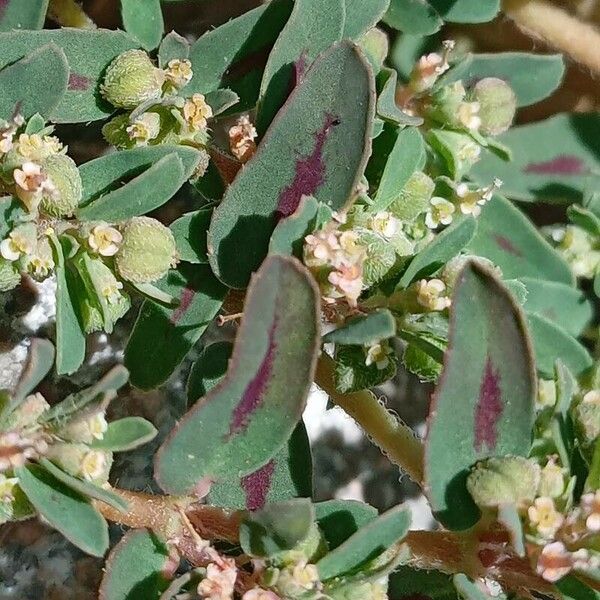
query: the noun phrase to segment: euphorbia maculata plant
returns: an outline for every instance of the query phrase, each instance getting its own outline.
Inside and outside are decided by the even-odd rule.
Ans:
[[[500,9],[498,0],[368,0],[271,0],[191,41],[164,29],[160,1],[121,0],[123,31],[100,29],[74,1],[3,0],[0,14],[0,292],[8,293],[28,280],[56,279],[56,323],[54,340],[32,339],[20,382],[0,394],[0,523],[38,516],[87,553],[108,558],[99,594],[103,600],[271,600],[292,599],[371,600],[525,598],[600,598],[600,372],[595,294],[600,296],[600,200],[593,180],[599,164],[596,114],[558,115],[534,124],[512,127],[517,110],[549,96],[562,81],[562,54],[468,53],[436,33],[445,24],[491,21]],[[302,416],[313,381],[329,395],[331,403],[351,415],[392,462],[420,485],[440,526],[434,531],[410,531],[410,510],[400,505],[380,515],[370,505],[344,500],[312,502],[311,454]],[[138,447],[158,435],[153,425],[137,416],[107,422],[106,409],[126,383],[146,391],[164,384],[196,344],[202,349],[187,382],[190,408],[163,440],[154,460],[156,482],[164,493],[152,495],[113,487],[109,474],[113,453]],[[135,295],[143,299],[123,360],[94,385],[51,405],[37,388],[48,372],[71,375],[85,363],[87,334],[112,330],[131,308]],[[434,385],[425,438],[420,439],[368,390],[391,379],[399,367]],[[60,138],[63,124],[82,132],[95,121],[111,151],[77,166]],[[568,203],[567,222],[538,229],[512,201]],[[234,342],[205,343],[203,333],[214,320],[239,322]],[[131,528],[110,551],[107,520]],[[505,14],[536,28],[525,9],[507,1]],[[157,211],[177,194],[179,214]],[[535,0],[544,19],[548,3]]]

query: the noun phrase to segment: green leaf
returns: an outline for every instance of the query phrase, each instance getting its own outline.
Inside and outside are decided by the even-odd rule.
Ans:
[[[187,179],[182,160],[176,154],[172,153],[162,158],[155,164],[120,188],[105,195],[78,210],[77,215],[80,220],[105,220],[110,222],[121,221],[137,216],[143,215],[161,206],[176,194]]]
[[[208,263],[207,250],[207,234],[213,210],[206,208],[184,214],[169,226],[175,238],[178,252],[180,260],[187,262],[198,264],[204,264]]]
[[[91,444],[93,448],[116,452],[122,452],[134,449],[150,441],[155,438],[158,432],[152,423],[141,417],[126,417],[110,423],[102,439],[96,440]]]
[[[17,29],[33,30],[40,29],[43,27],[49,0],[3,0],[0,4],[0,31],[9,31]]]
[[[54,364],[55,352],[54,346],[50,341],[40,338],[32,338],[29,348],[27,360],[16,385],[11,395],[12,408],[18,406],[25,398],[29,394],[35,389],[48,373]]]
[[[165,68],[172,59],[187,59],[190,52],[190,43],[183,37],[174,31],[172,31],[164,37],[160,45],[158,52],[159,64],[160,68]]]
[[[206,94],[206,101],[211,107],[215,117],[224,112],[239,102],[239,95],[228,88],[211,91]]]
[[[401,110],[396,102],[395,98],[397,89],[397,74],[396,70],[388,68],[382,68],[377,77],[377,86],[379,95],[377,101],[377,116],[386,121],[401,126],[408,126],[406,125],[418,126],[423,123],[423,118],[410,115]]]
[[[56,370],[58,374],[70,374],[76,371],[83,362],[85,355],[85,348],[86,342],[85,335],[75,308],[80,288],[75,274],[66,268],[62,243],[55,237],[49,237],[50,241],[53,246],[57,285],[56,292]]]
[[[443,24],[443,20],[438,13],[427,0],[391,0],[389,8],[384,18],[385,23],[394,28],[412,35],[430,35],[438,31]]]
[[[590,210],[587,209],[576,204],[572,204],[567,209],[567,216],[571,222],[584,229],[593,236],[600,236],[600,217]]]
[[[26,119],[38,112],[48,118],[57,107],[66,92],[69,78],[69,68],[65,54],[56,44],[50,43],[34,50],[19,60],[0,70],[0,118],[9,119],[16,111]],[[1,36],[5,34],[0,34],[0,48],[1,46]]]
[[[342,38],[347,39],[357,40],[380,21],[390,4],[390,0],[371,0],[367,3],[362,0],[345,0],[345,15],[344,28]]]
[[[429,0],[429,3],[435,8],[445,21],[460,23],[478,23],[490,21],[497,15],[500,9],[500,0],[478,0],[474,3],[473,0]]]
[[[471,241],[476,232],[477,224],[473,218],[467,217],[456,222],[436,236],[433,241],[414,257],[400,279],[398,285],[399,287],[406,288],[421,275],[425,272],[430,275],[436,272],[447,262],[459,254]]]
[[[151,389],[165,382],[171,375],[204,332],[221,307],[226,290],[215,278],[207,265],[187,265],[183,264],[177,271],[173,270],[162,280],[155,285],[170,295],[179,299],[179,306],[173,309],[162,306],[150,301],[144,301],[125,350],[125,364],[131,373],[131,384],[142,389]]]
[[[189,55],[194,74],[192,79],[185,88],[186,95],[209,92],[223,86],[237,74],[238,79],[242,72],[244,60],[267,49],[274,43],[289,17],[293,7],[293,0],[275,0],[248,12],[204,34],[192,45]],[[236,74],[227,77],[228,73]],[[240,68],[236,68],[239,63]]]
[[[203,397],[222,380],[226,373],[233,349],[233,343],[226,341],[221,341],[209,345],[205,347],[191,368],[187,383],[186,389],[188,401],[190,405],[197,401]]]
[[[245,553],[255,557],[270,557],[282,552],[291,550],[307,538],[311,530],[315,517],[315,511],[310,499],[302,498],[271,504],[258,511],[247,514],[240,526],[240,545]]]
[[[340,327],[323,336],[323,343],[352,344],[370,345],[382,340],[387,339],[394,336],[396,331],[396,324],[395,319],[391,312],[386,309],[382,309],[366,315],[360,315],[349,319]]]
[[[139,41],[144,49],[151,50],[157,48],[161,41],[164,31],[164,23],[160,4],[160,0],[121,0],[121,11],[124,28],[132,37]]]
[[[484,207],[477,221],[477,231],[468,246],[469,252],[489,259],[502,270],[503,277],[507,279],[526,277],[551,280],[571,285],[574,281],[570,268],[557,252],[550,246],[524,214],[503,197],[495,195]]]
[[[127,186],[127,182],[138,177],[158,163],[164,158],[175,153],[181,160],[184,166],[184,176],[186,180],[192,176],[200,157],[198,151],[190,147],[171,145],[162,145],[160,146],[136,148],[108,154],[83,164],[80,168],[80,173],[82,180],[83,194],[81,204],[85,206],[114,191],[120,190]]]
[[[556,584],[557,587],[563,595],[564,600],[600,600],[600,592],[589,587],[574,575],[569,575],[559,580]]]
[[[276,226],[271,237],[269,248],[269,254],[293,255],[301,259],[305,236],[318,229],[317,224],[320,205],[312,196],[304,196],[301,200],[295,212],[291,215],[280,220]]]
[[[565,331],[575,337],[579,336],[590,322],[593,316],[593,308],[583,292],[576,288],[562,283],[540,279],[522,278],[519,280],[525,285],[527,292],[523,308],[528,313],[538,314],[565,329]]]
[[[390,600],[415,600],[420,597],[426,598],[429,600],[458,600],[458,595],[449,575],[436,571],[419,570],[408,566],[402,566],[392,573],[389,580],[389,589],[388,591]]]
[[[425,452],[425,491],[437,518],[449,529],[464,529],[477,522],[479,511],[466,488],[466,480],[470,466],[485,457],[506,455],[527,456],[531,445],[536,383],[533,356],[523,315],[507,290],[491,271],[474,262],[469,262],[458,278],[452,302],[449,343],[439,384],[433,397]]]
[[[105,118],[114,111],[114,107],[104,101],[99,94],[99,87],[104,70],[116,56],[130,49],[138,47],[138,43],[124,32],[99,29],[86,30],[66,28],[56,30],[28,31],[19,31],[0,33],[0,69],[18,60],[24,56],[50,43],[54,43],[64,51],[70,68],[68,88],[62,99],[50,116],[51,121],[62,123],[72,123],[87,122]]]
[[[584,370],[592,365],[592,358],[586,349],[572,336],[561,327],[539,314],[528,314],[527,319],[533,341],[537,368],[540,374],[548,378],[553,378],[555,357],[560,357],[563,363],[576,375],[580,375]]]
[[[417,128],[409,127],[399,132],[393,147],[389,155],[375,195],[373,204],[370,210],[374,212],[386,210],[400,195],[403,189],[413,173],[425,164],[425,146],[423,138]]]
[[[317,567],[321,580],[328,580],[350,572],[362,564],[375,558],[380,555],[393,545],[402,540],[408,531],[410,524],[410,510],[402,506],[396,506],[361,528],[343,543],[317,562]]]
[[[308,271],[295,259],[277,256],[267,258],[253,280],[246,297],[244,313],[226,378],[190,410],[171,433],[158,451],[155,468],[157,480],[165,491],[177,493],[192,489],[204,477],[215,481],[246,475],[268,462],[286,442],[302,413],[313,376],[319,338],[317,317],[318,291]]]
[[[126,533],[119,543],[112,549],[108,558],[99,592],[99,600],[159,600],[162,593],[168,586],[168,581],[165,575],[168,563],[171,559],[169,550],[165,543],[149,530],[145,529],[136,529]]]
[[[94,556],[102,557],[107,549],[109,544],[107,523],[97,510],[82,496],[51,475],[48,471],[37,465],[32,464],[15,469],[15,473],[19,480],[19,484],[30,502],[44,519],[67,538],[71,542],[85,552]]]
[[[302,79],[307,69],[320,53],[342,38],[345,16],[345,0],[295,0],[292,12],[285,26],[274,44],[265,68],[261,85],[256,124],[259,134],[264,133],[288,95],[291,88]]]
[[[250,275],[260,264],[267,252],[270,237],[279,219],[294,214],[303,195],[312,195],[335,210],[340,209],[348,202],[362,174],[370,148],[369,136],[373,114],[373,76],[356,46],[343,41],[322,54],[290,96],[272,124],[255,154],[229,187],[222,202],[215,210],[208,238],[210,263],[218,277],[231,287],[242,288],[247,285]]]
[[[509,535],[511,545],[516,554],[521,557],[526,556],[525,539],[522,521],[517,506],[513,504],[504,504],[498,507],[498,522],[505,528]]]
[[[519,107],[531,105],[542,100],[554,92],[561,83],[565,68],[564,60],[561,54],[544,55],[519,52],[507,52],[488,54],[469,54],[448,72],[438,81],[437,86],[445,85],[462,79],[469,86],[486,77],[495,77],[505,80],[511,87],[517,96],[517,103]]]
[[[65,472],[49,460],[45,458],[41,458],[39,462],[42,467],[52,476],[76,492],[86,497],[92,498],[101,501],[117,510],[126,513],[128,510],[128,503],[119,496],[110,490],[98,486],[90,482],[77,478]]]
[[[331,500],[315,504],[315,518],[327,542],[330,551],[338,547],[362,527],[376,519],[378,515],[377,510],[366,503],[350,500]]]
[[[504,182],[502,193],[513,199],[523,201],[568,202],[579,201],[586,189],[597,187],[600,167],[598,157],[600,134],[600,116],[595,113],[583,114],[560,114],[541,122],[514,127],[498,138],[513,151],[513,160],[508,163],[486,151],[470,173],[471,178],[485,186],[496,176]]]
[[[346,394],[381,385],[395,375],[397,366],[394,357],[390,355],[388,364],[381,370],[376,364],[366,365],[367,356],[365,348],[361,345],[337,345],[335,349],[335,366],[334,377],[336,389],[340,392]]]

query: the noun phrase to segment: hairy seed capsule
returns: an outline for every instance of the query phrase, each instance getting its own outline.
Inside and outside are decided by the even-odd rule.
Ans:
[[[79,171],[74,161],[66,155],[58,154],[48,157],[41,166],[53,185],[52,189],[44,192],[39,208],[45,213],[54,217],[67,217],[72,215],[82,198],[82,183]]]
[[[480,132],[486,135],[498,135],[508,130],[512,123],[515,115],[517,104],[515,93],[509,85],[501,79],[491,77],[483,79],[477,83],[473,91],[474,100],[479,103],[479,118],[481,119]]]
[[[541,470],[538,464],[523,457],[507,456],[508,457],[491,458],[477,464],[467,478],[467,487],[476,504],[481,507],[492,507],[507,503],[514,503],[518,504],[533,501],[540,483]]]
[[[120,108],[131,109],[148,100],[157,99],[161,96],[162,86],[164,82],[164,72],[156,68],[147,54],[141,50],[130,50],[115,58],[106,71],[105,78],[100,90],[105,99],[115,106]]]
[[[175,240],[171,231],[157,220],[147,217],[135,217],[126,223],[122,230],[123,239],[120,249],[115,258],[118,271],[123,278],[134,283],[147,283],[156,281],[164,276],[177,262],[177,253]]]

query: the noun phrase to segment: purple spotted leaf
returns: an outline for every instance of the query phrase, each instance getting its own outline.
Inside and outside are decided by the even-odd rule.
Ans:
[[[73,123],[86,122],[103,119],[114,111],[114,107],[104,101],[99,94],[99,88],[102,76],[109,63],[118,55],[130,49],[138,47],[139,43],[122,31],[112,31],[101,29],[83,29],[65,28],[64,29],[33,31],[14,31],[0,33],[0,69],[49,44],[53,43],[64,52],[70,70],[66,92],[49,116],[52,121],[62,123]],[[26,0],[11,0],[16,4]],[[47,92],[51,92],[51,87],[47,86]]]
[[[306,269],[294,258],[272,256],[267,258],[251,282],[244,308],[244,315],[237,337],[227,374],[223,380],[206,394],[184,417],[164,442],[156,456],[155,471],[156,479],[164,490],[170,493],[190,492],[201,480],[216,482],[246,476],[267,464],[286,443],[301,416],[312,380],[319,345],[318,294],[315,283]]]
[[[463,529],[473,525],[479,517],[479,511],[469,495],[465,484],[469,469],[475,462],[485,457],[508,455],[527,456],[530,449],[536,387],[534,360],[528,333],[522,312],[508,291],[491,271],[470,261],[459,276],[452,302],[449,342],[439,383],[432,400],[429,418],[425,457],[425,490],[437,518],[449,529]]]
[[[244,288],[267,253],[271,234],[279,220],[295,212],[303,196],[311,195],[337,211],[347,204],[363,172],[366,159],[370,151],[370,131],[374,108],[374,83],[372,73],[359,49],[350,42],[344,41],[333,46],[318,58],[278,113],[264,137],[255,156],[246,164],[229,187],[222,202],[215,211],[208,236],[209,260],[217,276],[230,287]]]
[[[552,117],[544,121],[512,128],[498,139],[513,152],[513,161],[507,162],[486,151],[470,174],[478,183],[487,185],[496,176],[504,182],[502,192],[511,199],[532,202],[537,201],[569,203],[575,201],[580,201],[585,190],[597,187],[598,182],[600,138],[600,117],[595,113],[583,114],[563,114]]]

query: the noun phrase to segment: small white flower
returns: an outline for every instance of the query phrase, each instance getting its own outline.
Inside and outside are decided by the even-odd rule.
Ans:
[[[165,71],[166,80],[170,82],[175,87],[179,89],[183,88],[191,80],[193,76],[192,63],[187,59],[171,59],[169,62]]]
[[[243,115],[236,120],[236,124],[229,129],[228,133],[230,149],[233,155],[242,162],[247,162],[255,152],[256,148],[255,140],[257,137],[257,131],[247,115]]]
[[[107,300],[109,304],[114,304],[118,302],[121,296],[120,292],[123,288],[123,283],[115,279],[113,281],[109,281],[102,287],[101,292],[102,296]]]
[[[18,168],[13,171],[13,177],[16,185],[23,190],[27,192],[36,192],[40,190],[47,177],[42,172],[41,166],[32,162],[25,162],[20,169]]]
[[[376,365],[377,369],[382,370],[388,367],[390,362],[389,355],[391,350],[387,344],[383,343],[376,343],[368,347],[365,362],[366,366]]]
[[[564,521],[563,515],[556,510],[553,499],[549,497],[540,497],[535,499],[534,504],[528,508],[528,516],[531,528],[545,538],[551,539],[562,525]]]
[[[335,287],[342,297],[345,297],[350,306],[356,306],[358,298],[361,293],[363,285],[362,274],[362,264],[340,264],[335,271],[331,272],[328,276],[328,281]]]
[[[458,119],[461,125],[469,130],[477,131],[481,125],[481,118],[479,117],[480,105],[478,102],[463,102],[459,105],[458,112]]]
[[[399,220],[390,213],[386,211],[377,212],[371,219],[370,224],[372,230],[386,238],[389,239],[396,235],[401,228],[401,224]]]
[[[429,311],[441,311],[449,307],[452,301],[445,295],[446,289],[444,282],[439,279],[432,279],[428,281],[422,278],[417,285],[417,302],[422,306]]]
[[[0,155],[7,153],[13,148],[13,144],[14,134],[10,128],[6,130],[0,131]]]
[[[428,228],[435,229],[440,225],[449,225],[452,221],[456,209],[453,203],[441,197],[432,197],[430,201],[430,206],[425,217],[425,222]]]
[[[0,502],[11,503],[14,499],[15,489],[18,483],[18,478],[10,477],[0,474]]]
[[[450,66],[448,61],[450,52],[453,50],[455,43],[449,39],[443,42],[444,50],[442,54],[436,53],[431,53],[421,57],[413,69],[410,79],[409,86],[412,91],[416,93],[420,93],[430,89],[437,80],[441,74],[448,70]]]
[[[316,565],[312,564],[303,564],[301,563],[294,566],[292,573],[292,579],[298,586],[307,590],[311,590],[314,589],[319,581],[319,574]]]
[[[16,230],[9,233],[9,237],[3,240],[0,244],[0,254],[4,259],[12,262],[18,260],[21,256],[33,254],[34,246],[33,241],[27,236]]]
[[[103,412],[98,412],[91,417],[88,421],[88,427],[92,438],[100,440],[103,439],[105,432],[107,431],[108,425],[107,421]]]
[[[190,128],[193,130],[199,130],[207,128],[207,120],[213,116],[212,108],[206,103],[205,96],[202,94],[194,94],[191,99],[186,100],[183,109],[183,115]]]
[[[203,599],[210,600],[232,600],[237,576],[237,568],[234,559],[221,558],[219,563],[210,563],[206,569],[206,576],[198,585],[198,593]]]
[[[126,131],[130,138],[130,139],[135,140],[137,145],[145,145],[151,140],[155,139],[160,134],[160,118],[159,114],[152,112],[146,112],[136,119],[134,121],[131,125],[127,127]]]
[[[90,450],[83,458],[79,467],[80,473],[83,478],[89,481],[93,481],[101,478],[106,473],[107,465],[107,457],[104,452],[95,450]]]
[[[273,592],[268,590],[264,590],[260,588],[254,588],[248,591],[243,595],[242,600],[282,600],[279,596]]]
[[[537,573],[542,576],[545,580],[552,582],[556,582],[570,572],[573,567],[573,560],[571,555],[562,542],[552,542],[544,547],[538,559],[536,569]]]
[[[88,243],[91,249],[103,256],[114,256],[118,251],[123,238],[121,233],[113,227],[104,224],[100,224],[94,227],[88,238]]]
[[[586,519],[586,527],[589,532],[594,533],[600,532],[600,490],[598,490],[594,493],[588,493],[581,497],[581,506],[584,512],[584,515]]]

